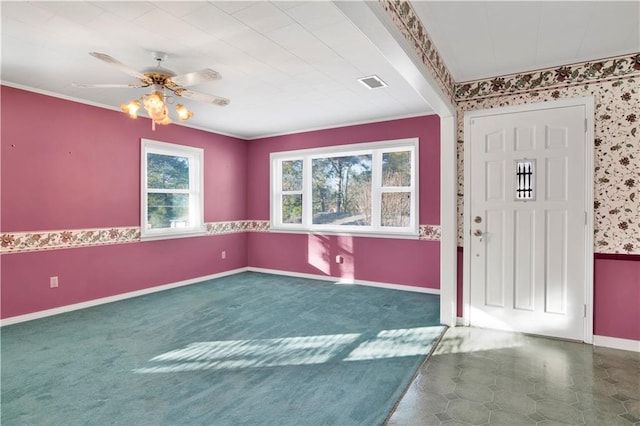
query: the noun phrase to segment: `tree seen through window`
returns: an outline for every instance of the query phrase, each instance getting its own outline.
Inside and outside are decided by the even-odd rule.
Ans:
[[[149,228],[172,228],[189,226],[189,159],[184,157],[151,153],[147,153],[147,188],[159,191],[148,192],[147,197],[147,204],[148,224]],[[175,190],[183,190],[187,193],[180,193]]]

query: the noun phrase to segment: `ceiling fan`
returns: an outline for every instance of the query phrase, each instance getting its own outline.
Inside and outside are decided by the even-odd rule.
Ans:
[[[117,68],[121,71],[138,79],[141,83],[123,84],[95,84],[73,83],[73,87],[88,88],[141,88],[152,87],[152,93],[143,96],[138,100],[134,100],[126,104],[121,104],[121,109],[133,118],[137,118],[137,111],[142,103],[152,119],[152,126],[155,131],[155,124],[170,124],[171,120],[168,115],[167,104],[174,102],[171,94],[200,102],[213,104],[224,107],[230,103],[229,99],[213,95],[186,89],[184,87],[221,79],[221,75],[217,71],[207,68],[201,70],[179,75],[161,66],[162,62],[166,60],[168,55],[162,52],[153,52],[152,55],[157,62],[157,66],[138,71],[126,65],[107,54],[96,52],[89,52],[90,55]],[[193,112],[187,110],[184,105],[178,104],[176,110],[180,121],[184,121],[193,116]]]

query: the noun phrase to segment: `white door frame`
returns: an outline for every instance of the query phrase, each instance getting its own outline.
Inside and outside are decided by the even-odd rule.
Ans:
[[[586,311],[585,313],[583,342],[588,343],[593,343],[593,229],[594,155],[594,96],[545,102],[464,112],[464,165],[471,165],[471,144],[470,125],[473,118],[557,108],[575,106],[584,106],[586,117],[585,144],[585,211],[586,215],[585,238],[585,285],[584,290]],[[464,167],[464,216],[463,237],[464,241],[463,262],[463,324],[468,326],[470,322],[470,301],[471,241],[471,167]]]

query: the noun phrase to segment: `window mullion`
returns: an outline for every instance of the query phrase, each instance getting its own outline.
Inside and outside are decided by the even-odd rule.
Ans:
[[[279,194],[278,216],[278,220],[280,224],[284,224],[284,203],[285,195],[283,189],[283,182],[284,180],[283,175],[284,159],[279,161],[279,165],[278,176],[276,177],[277,181],[278,188]]]
[[[272,184],[274,192],[274,196],[272,198],[271,203],[273,203],[272,208],[273,219],[272,222],[276,225],[280,226],[283,224],[282,215],[282,209],[284,200],[283,197],[282,184],[283,162],[284,160],[280,159],[275,161],[275,172],[272,172]]]
[[[419,200],[418,189],[418,167],[417,169],[418,161],[417,157],[418,155],[418,146],[414,146],[411,150],[411,192],[412,202],[410,208],[410,226],[416,229],[419,229],[419,220],[418,216],[419,208],[418,204]]]
[[[381,228],[381,201],[382,193],[381,189],[382,181],[382,153],[379,149],[372,152],[372,164],[371,187],[371,204],[372,221],[371,225],[373,229],[377,229]]]
[[[302,224],[304,228],[310,228],[312,222],[313,198],[312,189],[313,185],[312,180],[312,161],[310,156],[305,156],[303,160],[303,190],[302,194],[303,211]]]
[[[199,222],[201,213],[198,209],[198,204],[196,200],[196,196],[198,189],[199,185],[197,182],[197,177],[199,173],[195,164],[195,162],[191,156],[188,156],[189,178],[188,192],[189,194],[188,205],[189,203],[189,221],[191,224]]]

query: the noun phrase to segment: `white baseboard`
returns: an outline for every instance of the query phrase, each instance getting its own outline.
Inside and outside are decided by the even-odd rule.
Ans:
[[[97,299],[79,303],[17,316],[7,318],[0,320],[0,327],[51,316],[59,314],[87,308],[153,293],[193,284],[199,283],[203,281],[219,278],[247,271],[246,267],[200,277],[153,287],[135,291]]]
[[[436,289],[360,280],[349,279],[320,275],[251,267],[245,267],[218,273],[153,287],[84,302],[7,318],[0,320],[0,327],[55,315],[145,295],[193,284],[208,280],[224,277],[248,271],[329,281],[346,285],[352,284],[423,293],[439,295],[440,291]],[[593,335],[593,345],[636,352],[640,352],[640,341],[603,336]],[[458,317],[455,325],[463,325],[463,319]]]
[[[214,279],[249,271],[305,278],[332,281],[338,284],[353,284],[385,288],[399,290],[433,294],[439,294],[439,290],[402,285],[358,280],[346,280],[342,278],[311,274],[307,274],[278,270],[248,267],[244,267],[215,274],[203,276],[135,291],[97,299],[79,303],[31,313],[7,318],[0,320],[0,327],[42,318],[73,311],[118,301],[184,286],[199,283],[203,281]]]
[[[441,290],[435,289],[395,284],[378,282],[352,279],[347,279],[339,277],[293,272],[289,271],[252,267],[248,267],[247,271],[255,272],[288,276],[336,282],[336,284],[351,285],[359,285],[383,288],[397,290],[431,294],[439,295]]]
[[[632,340],[605,336],[593,335],[593,346],[599,346],[630,351],[636,352],[640,352],[640,341],[636,340]]]

